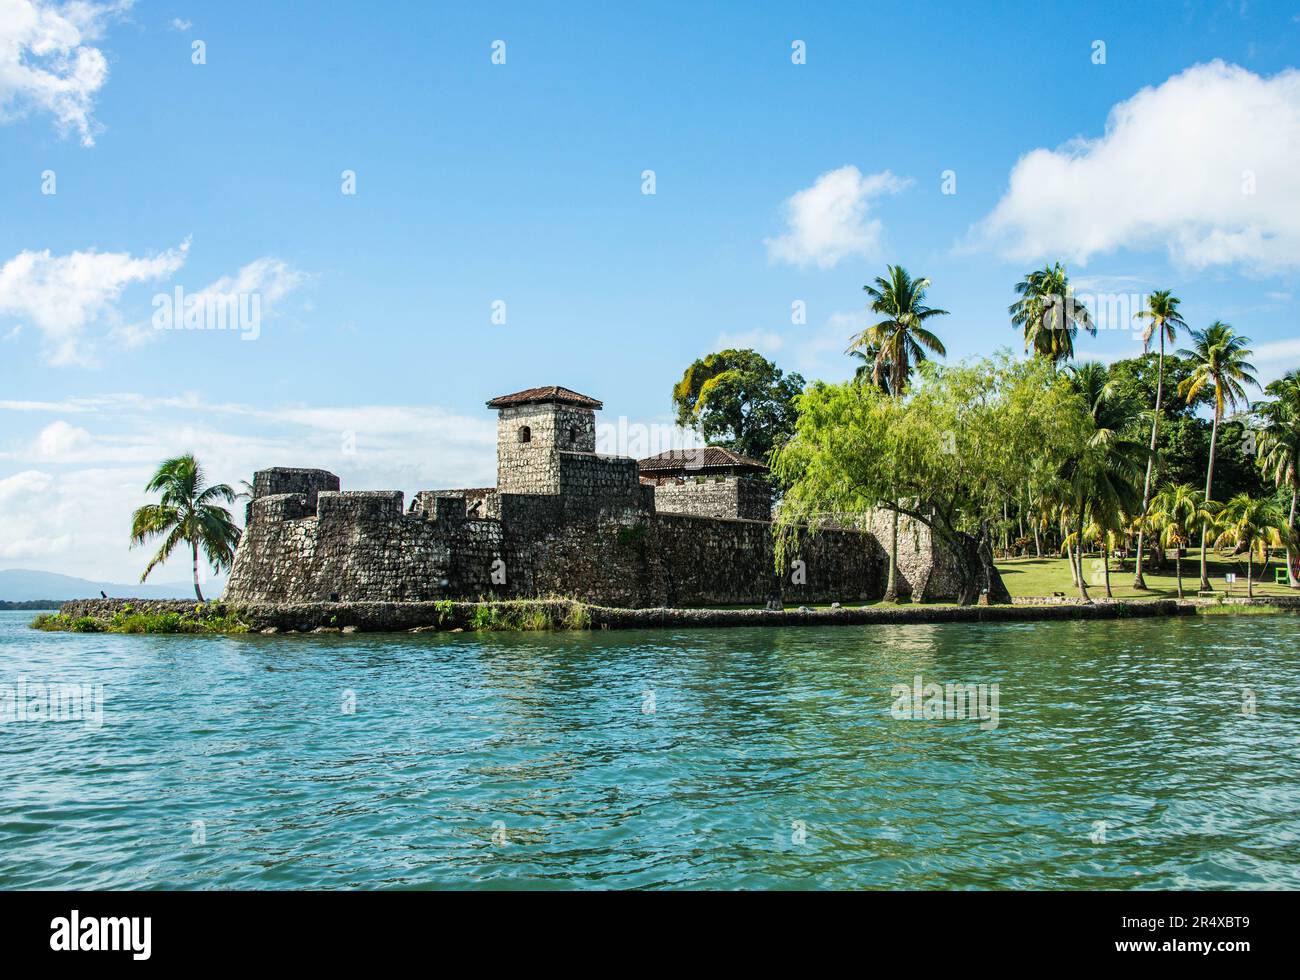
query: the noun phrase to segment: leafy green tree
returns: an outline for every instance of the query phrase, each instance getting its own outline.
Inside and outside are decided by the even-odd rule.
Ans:
[[[1300,372],[1291,371],[1282,378],[1268,384],[1264,392],[1273,399],[1256,405],[1256,411],[1261,423],[1258,439],[1258,458],[1260,466],[1278,488],[1288,491],[1290,499],[1287,526],[1293,540],[1296,534],[1297,500],[1300,495]],[[1288,584],[1292,588],[1300,588],[1296,573],[1296,558],[1293,547],[1288,546],[1287,555]]]
[[[873,382],[888,394],[901,398],[906,392],[914,367],[925,361],[930,352],[944,357],[947,351],[940,339],[925,326],[926,321],[937,316],[947,315],[947,311],[928,307],[925,302],[930,280],[924,277],[913,279],[902,266],[887,266],[887,275],[863,287],[871,299],[870,309],[875,314],[884,318],[852,339],[848,352],[874,352]],[[884,601],[892,602],[897,600],[897,558],[899,511],[893,509],[887,585]]]
[[[696,360],[689,366],[673,389],[672,400],[678,425],[695,429],[711,444],[720,445],[755,459],[766,460],[772,449],[793,431],[795,420],[794,398],[804,389],[804,379],[797,373],[785,374],[771,362],[752,350],[727,349]]]
[[[1245,495],[1238,495],[1224,505],[1218,516],[1218,536],[1215,541],[1215,548],[1231,547],[1234,554],[1245,550],[1247,557],[1247,580],[1248,596],[1253,597],[1253,566],[1256,555],[1266,566],[1269,556],[1269,549],[1281,547],[1292,548],[1295,542],[1287,518],[1272,501],[1251,498]]]
[[[1057,262],[1040,270],[1028,273],[1014,288],[1019,297],[1009,308],[1012,324],[1023,331],[1026,350],[1056,366],[1074,358],[1074,343],[1080,328],[1095,336],[1096,327],[1087,308],[1076,301],[1065,266]]]
[[[1159,353],[1157,362],[1154,410],[1151,417],[1151,432],[1142,497],[1140,516],[1144,521],[1149,509],[1153,475],[1156,459],[1158,429],[1163,401],[1165,348],[1166,342],[1176,342],[1178,327],[1188,328],[1178,309],[1181,301],[1168,290],[1160,290],[1149,295],[1147,308],[1135,314],[1135,318],[1146,321],[1143,337],[1144,352],[1149,351],[1153,335],[1159,338]],[[1145,531],[1140,528],[1136,550],[1134,588],[1140,590],[1147,589],[1142,569],[1144,556],[1143,538]]]
[[[1248,406],[1245,384],[1259,385],[1253,374],[1254,367],[1247,359],[1251,354],[1248,338],[1237,335],[1229,325],[1217,320],[1205,329],[1192,331],[1193,347],[1178,352],[1195,364],[1192,374],[1179,385],[1178,393],[1189,404],[1204,392],[1211,391],[1214,410],[1212,431],[1206,472],[1205,499],[1207,506],[1213,499],[1212,489],[1216,446],[1220,424],[1226,408],[1235,408],[1243,402]],[[1203,530],[1200,560],[1201,590],[1208,590],[1207,545],[1208,530]]]
[[[959,576],[959,602],[971,605],[986,589],[991,601],[1008,601],[1006,590],[991,560],[989,526],[1000,510],[1006,487],[1024,486],[1036,456],[1086,436],[1089,430],[1079,399],[1054,382],[1046,365],[1005,359],[948,367],[925,363],[907,398],[890,397],[869,385],[815,383],[801,396],[795,434],[773,457],[773,468],[788,487],[774,527],[779,562],[785,562],[803,533],[814,533],[828,518],[840,523],[866,517],[879,508],[894,510],[928,528],[936,545],[951,553]]]
[[[1196,530],[1208,526],[1215,519],[1205,508],[1202,494],[1189,483],[1167,484],[1154,496],[1148,519],[1151,527],[1156,533],[1162,549],[1174,549],[1178,599],[1184,598],[1182,570],[1182,549],[1189,545]]]
[[[231,504],[236,497],[232,488],[225,484],[206,486],[202,469],[193,454],[186,454],[163,462],[146,486],[146,492],[161,494],[159,503],[144,505],[133,513],[131,541],[133,547],[158,537],[165,537],[160,548],[147,565],[139,581],[144,582],[155,567],[164,562],[180,544],[188,543],[191,551],[194,588],[199,602],[204,601],[199,582],[199,551],[203,550],[215,573],[231,565],[241,533],[226,509],[217,505],[218,500]]]

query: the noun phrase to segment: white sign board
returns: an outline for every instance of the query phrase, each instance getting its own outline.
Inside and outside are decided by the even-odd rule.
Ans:
[[[1231,584],[1236,581],[1236,577],[1235,573],[1226,573],[1224,577],[1226,583]]]

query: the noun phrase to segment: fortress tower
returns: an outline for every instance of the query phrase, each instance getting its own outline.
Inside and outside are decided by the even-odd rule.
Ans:
[[[498,493],[558,495],[561,491],[561,452],[594,455],[596,446],[595,411],[603,408],[600,401],[559,386],[548,386],[525,390],[491,399],[486,406],[498,410],[498,472],[496,489]]]

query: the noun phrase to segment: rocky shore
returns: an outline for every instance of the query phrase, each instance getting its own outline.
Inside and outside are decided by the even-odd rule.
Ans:
[[[1039,621],[1193,615],[1207,607],[1272,607],[1300,609],[1300,599],[1288,597],[1263,599],[1099,601],[1088,605],[1074,600],[1040,601],[987,606],[917,605],[822,608],[799,607],[782,610],[682,608],[625,609],[585,604],[566,600],[529,600],[486,602],[430,602],[198,603],[182,600],[96,599],[62,603],[60,622],[81,622],[89,629],[131,617],[184,617],[191,623],[238,624],[238,628],[211,630],[259,633],[329,633],[482,630],[612,629],[903,624],[914,623]]]

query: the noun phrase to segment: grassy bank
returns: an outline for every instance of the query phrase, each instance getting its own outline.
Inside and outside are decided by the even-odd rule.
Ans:
[[[188,611],[169,611],[161,612],[138,610],[128,604],[108,616],[45,614],[38,616],[31,625],[35,629],[52,632],[143,634],[236,634],[249,632],[251,627],[242,617],[219,603],[196,604]]]
[[[997,562],[997,567],[1009,592],[1016,598],[1050,596],[1057,592],[1076,598],[1079,591],[1072,581],[1068,559],[1055,557],[1011,559]],[[1159,568],[1144,567],[1144,578],[1148,587],[1145,591],[1132,588],[1134,571],[1132,558],[1121,562],[1112,558],[1110,576],[1113,596],[1118,599],[1177,598],[1177,586],[1172,559]],[[1206,564],[1212,586],[1217,593],[1235,598],[1246,598],[1246,561],[1212,559]],[[1285,584],[1273,584],[1275,562],[1264,571],[1256,564],[1254,590],[1255,598],[1300,596],[1300,590],[1292,590]],[[1084,569],[1090,596],[1095,599],[1105,595],[1100,556],[1084,556]],[[1183,587],[1186,598],[1195,598],[1199,585],[1199,552],[1183,559]],[[1229,587],[1223,578],[1228,573],[1237,574],[1237,581]]]

